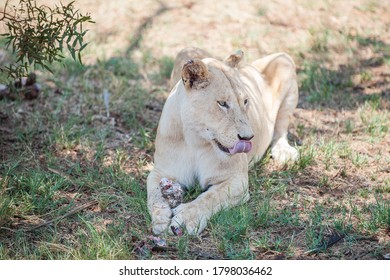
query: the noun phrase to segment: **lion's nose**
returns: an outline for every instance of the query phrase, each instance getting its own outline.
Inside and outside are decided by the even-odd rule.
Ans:
[[[238,136],[239,140],[243,140],[250,141],[254,136],[253,134],[249,135],[242,135],[238,134]]]

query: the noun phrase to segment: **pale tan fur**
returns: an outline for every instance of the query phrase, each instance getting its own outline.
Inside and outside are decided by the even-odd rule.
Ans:
[[[281,53],[273,54],[249,64],[242,62],[242,52],[238,52],[221,61],[212,58],[204,51],[192,48],[183,50],[178,54],[171,79],[174,86],[164,106],[158,128],[155,145],[154,166],[147,180],[148,206],[152,219],[152,230],[156,235],[170,230],[170,226],[184,226],[190,234],[200,233],[205,228],[210,217],[221,209],[245,202],[249,199],[248,186],[248,165],[260,159],[270,145],[273,158],[280,163],[299,158],[297,150],[289,145],[286,138],[289,120],[298,102],[298,90],[294,62],[287,54]],[[159,181],[164,177],[170,178],[189,188],[198,182],[204,191],[194,200],[171,209],[162,196],[159,187]],[[238,139],[238,135],[249,137],[254,136],[252,140],[253,146],[249,153],[228,154],[219,149],[216,141],[227,147],[232,147]],[[220,101],[227,102],[229,108],[222,107]],[[194,59],[186,64],[189,59]]]

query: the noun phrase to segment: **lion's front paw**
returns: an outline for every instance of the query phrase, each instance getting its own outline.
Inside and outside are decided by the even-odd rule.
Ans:
[[[199,208],[194,205],[189,204],[182,204],[177,207],[173,210],[173,215],[172,221],[170,227],[172,230],[179,228],[185,228],[188,234],[194,235],[199,234],[203,231],[207,224],[207,218],[203,216]]]
[[[293,162],[299,159],[299,154],[296,148],[293,147],[288,144],[287,140],[283,139],[281,139],[273,145],[271,149],[271,154],[274,160],[280,164],[283,164],[289,162]]]
[[[161,203],[157,204],[154,204],[152,208],[151,214],[152,218],[152,230],[155,235],[158,235],[164,232],[168,229],[169,224],[171,223],[172,211],[167,203]]]

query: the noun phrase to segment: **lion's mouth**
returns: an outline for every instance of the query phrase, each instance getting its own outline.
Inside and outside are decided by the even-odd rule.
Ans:
[[[229,153],[230,154],[229,148],[226,147],[222,145],[219,141],[215,140],[215,141],[217,145],[220,150],[226,153]]]
[[[244,140],[240,140],[236,142],[232,148],[229,148],[221,144],[219,141],[215,140],[216,143],[219,149],[224,152],[232,155],[238,153],[249,153],[252,148],[252,142],[250,141]]]

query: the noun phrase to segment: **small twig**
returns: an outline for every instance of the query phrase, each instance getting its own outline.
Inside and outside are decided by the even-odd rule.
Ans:
[[[341,173],[342,175],[343,170],[345,170],[345,168],[344,167],[340,167],[336,173],[331,177],[332,180],[339,176]]]
[[[359,236],[355,237],[355,240],[358,241],[371,241],[378,242],[378,238],[373,236]]]
[[[321,251],[325,250],[329,248],[338,242],[342,240],[345,236],[345,234],[334,231],[328,239],[321,242],[321,243],[318,247],[311,250],[305,252],[305,254],[317,253]]]
[[[381,168],[379,171],[381,172],[385,172],[390,173],[390,166],[386,166],[388,167]]]
[[[222,258],[219,256],[213,255],[206,253],[198,251],[191,251],[190,249],[189,254],[192,255],[193,255],[196,260],[224,260],[228,258]]]
[[[10,231],[14,233],[17,233],[18,231],[19,230],[15,230],[10,228],[4,227],[0,227],[0,229]]]
[[[93,201],[83,205],[77,206],[67,213],[61,216],[45,222],[35,226],[29,229],[25,229],[25,231],[33,231],[37,229],[51,224],[58,221],[75,214],[78,212],[97,204],[99,202],[97,201]]]
[[[49,167],[48,166],[48,170],[55,174],[56,174],[64,178],[72,183],[74,183],[72,179],[67,175],[63,173],[60,171],[53,169]]]
[[[7,0],[4,6],[3,12],[1,13],[3,13],[3,17],[1,19],[0,17],[0,21],[3,21],[4,19],[15,18],[11,15],[10,15],[7,13],[6,12],[9,0]]]
[[[41,241],[36,241],[37,244],[40,244],[45,245],[52,248],[53,249],[61,250],[62,251],[67,252],[71,252],[72,249],[64,245],[60,244],[53,243]]]
[[[7,133],[11,133],[13,132],[9,129],[5,127],[0,127],[0,131]]]

